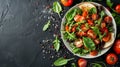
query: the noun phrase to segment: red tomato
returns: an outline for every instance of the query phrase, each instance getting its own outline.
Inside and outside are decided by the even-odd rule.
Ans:
[[[79,48],[83,46],[83,42],[82,39],[78,39],[80,40],[76,40],[74,43],[75,46]]]
[[[98,51],[96,50],[94,50],[90,52],[91,57],[92,56],[96,56],[98,53]]]
[[[100,40],[98,38],[94,40],[94,41],[96,45],[100,44]]]
[[[88,24],[90,25],[94,25],[93,21],[91,20],[87,20]]]
[[[82,31],[87,31],[89,29],[84,25],[86,24],[82,24],[81,27]]]
[[[111,65],[114,65],[118,60],[118,58],[116,54],[112,53],[108,54],[106,58],[106,62]]]
[[[61,3],[65,6],[71,6],[73,4],[73,0],[61,0]]]
[[[82,14],[83,17],[87,18],[88,14],[87,10],[86,12],[85,10]]]
[[[110,16],[106,16],[104,19],[105,22],[107,23],[111,23],[112,22],[112,18]]]
[[[113,47],[114,51],[118,54],[120,54],[120,39],[116,40],[116,41]]]
[[[76,30],[76,26],[73,26],[72,28],[72,32],[75,32]]]
[[[82,16],[78,15],[77,14],[74,18],[74,19],[76,22],[80,22],[86,19]]]
[[[105,28],[106,27],[106,23],[103,21],[101,24],[101,28]]]
[[[78,60],[78,66],[81,67],[87,67],[87,60],[81,58],[79,59]]]
[[[93,20],[97,20],[98,19],[98,15],[96,14],[92,14],[92,18]]]
[[[106,27],[102,28],[101,27],[101,32],[104,33],[106,33],[107,35],[108,31],[108,28]]]
[[[67,24],[65,27],[65,31],[71,32],[69,30],[69,26]]]
[[[120,4],[119,4],[115,7],[115,11],[120,14]]]
[[[80,32],[77,32],[77,36],[82,37],[82,36],[86,36],[86,33],[82,31],[78,31]]]
[[[102,39],[104,42],[108,42],[111,38],[111,33],[107,33],[109,34],[105,34],[107,35],[102,38]]]
[[[94,31],[90,29],[90,31],[89,29],[87,33],[88,37],[89,37],[93,39],[95,39],[97,37]]]

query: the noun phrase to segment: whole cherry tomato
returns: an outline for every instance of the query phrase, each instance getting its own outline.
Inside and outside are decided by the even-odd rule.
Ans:
[[[115,11],[120,14],[120,4],[119,4],[115,7]]]
[[[116,41],[113,47],[114,51],[118,54],[120,54],[120,39],[116,40]]]
[[[118,60],[118,58],[116,54],[112,53],[108,54],[106,58],[106,62],[111,65],[114,65]]]
[[[73,0],[61,0],[61,3],[65,6],[71,6],[73,4]]]
[[[90,52],[91,57],[92,56],[96,56],[98,53],[98,51],[96,50],[94,50]]]
[[[80,58],[78,61],[78,66],[81,67],[86,67],[87,65],[87,60]]]

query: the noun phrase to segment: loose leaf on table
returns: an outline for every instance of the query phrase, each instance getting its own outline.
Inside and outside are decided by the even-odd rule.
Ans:
[[[54,63],[55,66],[62,66],[67,64],[68,62],[69,61],[74,59],[75,58],[66,59],[62,57],[58,58]]]
[[[76,67],[76,64],[75,63],[71,63],[71,67]]]
[[[50,20],[44,25],[43,30],[44,31],[45,31],[49,28],[50,24]]]
[[[111,9],[113,5],[114,4],[110,1],[112,0],[106,0],[106,3]]]
[[[95,44],[92,39],[87,37],[83,37],[83,42],[85,47],[86,47],[90,50],[95,50],[96,49]]]
[[[57,1],[53,3],[53,8],[52,8],[54,12],[58,13],[59,17],[60,15],[61,10],[62,12],[62,8],[59,2],[57,2]]]
[[[53,41],[54,49],[58,52],[60,48],[60,42],[57,36],[55,36],[55,40]]]

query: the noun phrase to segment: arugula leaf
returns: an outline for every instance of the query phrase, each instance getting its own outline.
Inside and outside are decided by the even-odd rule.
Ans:
[[[97,13],[97,9],[93,7],[93,9],[92,7],[89,11],[90,14],[96,14]]]
[[[53,3],[53,8],[52,8],[54,12],[58,13],[59,17],[60,15],[61,10],[62,12],[62,8],[59,2],[57,2],[57,1]]]
[[[106,3],[111,9],[113,5],[114,4],[110,1],[112,0],[106,0]]]
[[[64,38],[71,41],[76,39],[76,36],[74,32],[72,33],[68,33],[70,32],[65,31],[64,36]]]
[[[74,59],[75,58],[66,59],[62,57],[58,58],[54,63],[55,66],[62,66],[67,64],[68,62],[69,61]]]
[[[54,41],[53,42],[55,50],[58,52],[60,47],[60,41],[59,41],[57,36],[56,36]]]
[[[87,37],[83,37],[83,42],[85,47],[86,47],[90,50],[95,50],[96,49],[95,44],[92,39]]]
[[[73,19],[77,12],[77,9],[73,9],[69,11],[66,15],[67,22],[68,21],[74,20]]]
[[[44,31],[45,31],[49,28],[50,24],[50,20],[44,25],[43,30]]]
[[[105,16],[105,12],[102,10],[100,13],[101,18],[103,18]]]

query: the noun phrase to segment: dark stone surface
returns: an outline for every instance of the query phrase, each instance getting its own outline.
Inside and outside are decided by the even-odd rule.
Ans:
[[[54,40],[53,34],[60,34],[60,24],[61,20],[56,13],[53,13],[50,8],[52,7],[52,3],[57,0],[0,0],[0,67],[51,67],[54,60],[61,56],[69,58],[72,57],[76,58],[75,59],[75,60],[70,62],[75,62],[79,58],[73,55],[65,48],[63,43],[61,43],[61,50],[58,52],[54,52],[56,51],[51,48],[52,44],[53,39]],[[51,25],[49,30],[45,32],[42,31],[43,26],[48,20],[49,18],[51,21]],[[88,59],[88,61],[93,62],[98,60],[103,61],[105,61],[105,56],[107,55],[104,55],[100,57],[95,59]],[[62,11],[61,16],[62,18],[65,13],[70,7],[63,7],[63,13]],[[79,0],[75,0],[74,6],[76,4],[82,1]],[[114,0],[115,2],[115,4],[120,3],[120,1],[118,0]],[[100,3],[104,5],[106,5],[105,4],[104,0],[103,2],[98,2]],[[112,67],[118,67],[119,63],[117,63],[117,64]],[[68,65],[65,65],[69,67],[69,64],[71,63],[68,63]],[[43,42],[47,40],[49,41],[47,42]],[[56,25],[57,29],[55,29],[55,27]],[[113,50],[111,48],[111,50],[109,52]]]

